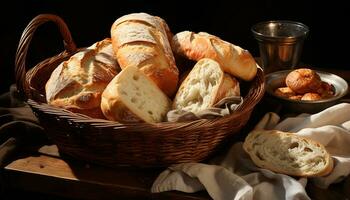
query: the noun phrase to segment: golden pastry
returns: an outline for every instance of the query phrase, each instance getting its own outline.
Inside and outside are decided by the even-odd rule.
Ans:
[[[282,87],[278,88],[274,91],[275,95],[288,98],[292,96],[295,96],[296,95],[295,92],[288,87]]]
[[[318,90],[317,93],[320,94],[320,95],[323,99],[332,97],[333,95],[334,97],[334,92],[333,87],[332,85],[326,82],[322,81],[321,86]]]
[[[317,93],[307,93],[303,95],[301,99],[301,100],[312,101],[319,100],[323,98]]]
[[[304,95],[296,95],[294,96],[290,96],[289,99],[296,100],[301,100],[303,96]]]
[[[300,68],[302,69],[298,69],[294,70],[288,74],[285,81],[287,86],[291,89],[296,93],[299,94],[303,94],[311,92],[317,92],[317,91],[321,86],[321,80],[319,75],[314,71],[310,69],[304,68]]]

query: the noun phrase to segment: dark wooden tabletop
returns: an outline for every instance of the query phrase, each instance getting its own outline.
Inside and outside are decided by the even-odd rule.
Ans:
[[[209,195],[204,191],[191,194],[173,191],[156,194],[151,194],[150,189],[154,180],[163,169],[132,169],[124,167],[118,168],[108,168],[83,162],[60,157],[55,145],[47,145],[38,149],[37,147],[27,147],[18,152],[3,169],[3,181],[5,184],[5,193],[9,199],[23,198],[48,199],[170,199],[193,200],[204,200],[211,199]],[[318,188],[309,182],[306,188],[307,192],[312,199],[350,199],[350,177],[341,182],[336,184],[332,184],[327,190]],[[346,71],[332,70],[326,70],[341,76],[350,82],[350,70]],[[265,109],[264,98],[253,113],[258,111],[262,116],[261,109]],[[252,119],[250,125],[255,124],[256,120]]]

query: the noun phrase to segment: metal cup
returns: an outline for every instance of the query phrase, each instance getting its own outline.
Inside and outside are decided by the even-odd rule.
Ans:
[[[252,26],[251,30],[255,38],[258,42],[262,64],[265,74],[267,74],[275,71],[292,69],[299,64],[304,41],[309,32],[309,28],[305,25],[299,22],[291,21],[280,20],[278,21],[271,21],[261,22]]]

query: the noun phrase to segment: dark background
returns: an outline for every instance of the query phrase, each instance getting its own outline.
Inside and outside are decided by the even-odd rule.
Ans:
[[[108,1],[102,0],[94,1],[88,0],[84,1],[50,0],[12,0],[7,2],[8,5],[2,5],[0,39],[1,37],[0,64],[0,92],[5,92],[14,81],[14,62],[16,49],[22,32],[31,19],[40,13],[50,13],[58,15],[64,19],[67,24],[78,47],[88,46],[97,41],[109,36],[109,31],[112,24],[117,18],[125,14],[136,12],[146,12],[153,15],[157,15],[166,20],[173,33],[185,30],[200,31],[205,31],[218,36],[223,39],[247,49],[255,56],[259,56],[257,44],[250,31],[250,27],[254,24],[261,21],[278,19],[299,21],[309,26],[310,32],[305,42],[301,60],[305,63],[315,67],[326,68],[350,69],[347,58],[349,45],[346,27],[350,24],[346,21],[349,10],[345,2],[329,1],[322,3],[315,1],[296,1],[258,0],[222,1],[218,0],[204,1],[152,1],[138,0]],[[48,24],[41,27],[36,33],[29,51],[28,68],[40,61],[61,52],[63,48],[61,38],[54,24]]]

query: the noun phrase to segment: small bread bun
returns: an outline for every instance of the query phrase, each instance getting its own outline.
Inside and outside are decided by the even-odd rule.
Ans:
[[[306,93],[302,96],[301,100],[311,101],[323,99],[322,98],[318,93]]]
[[[278,96],[284,97],[288,98],[292,96],[295,96],[296,95],[295,92],[288,87],[279,87],[281,88],[278,88],[273,92]]]
[[[330,173],[333,168],[333,159],[322,144],[308,138],[301,137],[294,133],[278,131],[279,130],[256,130],[249,133],[243,145],[244,150],[248,153],[253,162],[258,166],[279,173],[295,176],[311,177],[324,176]]]
[[[315,94],[320,87],[321,87],[321,83],[322,83],[319,75],[314,71],[310,69],[304,68],[300,68],[302,69],[298,69],[294,70],[287,75],[286,80],[286,85],[296,93],[299,94],[303,94],[311,92],[315,92]]]
[[[320,94],[321,97],[324,98],[329,98],[333,96],[334,95],[333,86],[330,84],[326,82],[322,81],[321,86],[318,90],[317,93]]]
[[[301,100],[303,96],[304,95],[296,95],[294,96],[290,96],[289,99],[296,100]]]

